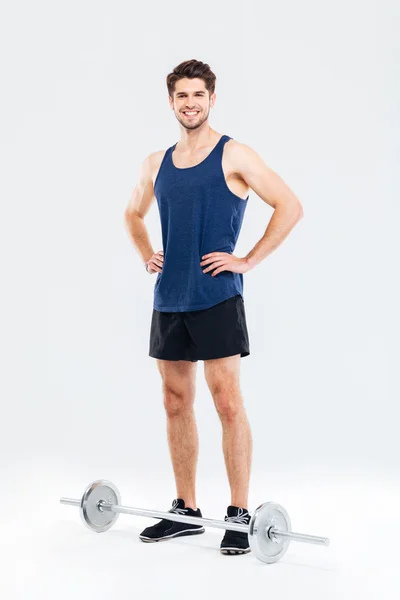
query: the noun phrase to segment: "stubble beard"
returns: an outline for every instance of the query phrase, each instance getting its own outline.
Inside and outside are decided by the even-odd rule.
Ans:
[[[190,130],[194,130],[200,127],[208,118],[209,112],[209,108],[206,115],[205,115],[203,119],[200,118],[198,122],[194,123],[192,126],[189,122],[189,124],[185,121],[178,117],[177,118],[181,125],[186,129]]]

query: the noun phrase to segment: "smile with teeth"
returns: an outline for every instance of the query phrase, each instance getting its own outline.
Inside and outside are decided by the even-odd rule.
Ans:
[[[193,116],[197,115],[199,111],[184,111],[184,114],[188,116]]]

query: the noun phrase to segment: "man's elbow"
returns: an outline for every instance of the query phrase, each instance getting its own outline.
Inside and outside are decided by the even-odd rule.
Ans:
[[[299,221],[304,215],[303,208],[301,202],[295,197],[291,197],[293,198],[283,200],[276,203],[275,209],[279,208],[287,215],[288,219],[292,220],[295,222]]]
[[[137,219],[143,219],[143,217],[135,212],[128,208],[124,211],[124,220],[126,224],[130,224],[133,221]]]
[[[292,212],[296,221],[299,221],[304,215],[303,208],[301,203],[299,199],[296,197],[292,203],[293,207]]]

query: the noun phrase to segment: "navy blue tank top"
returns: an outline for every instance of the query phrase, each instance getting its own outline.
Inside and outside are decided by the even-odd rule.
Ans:
[[[249,196],[245,199],[240,198],[228,188],[222,168],[222,158],[224,145],[231,137],[223,135],[208,156],[201,162],[193,167],[177,168],[173,163],[172,154],[176,144],[166,150],[155,181],[154,190],[158,205],[161,223],[164,258],[162,273],[158,273],[154,288],[154,310],[169,312],[195,311],[208,308],[238,294],[243,297],[243,274],[224,271],[213,277],[212,272],[202,273],[207,266],[201,266],[202,255],[213,252],[222,252],[233,253],[241,227]]]

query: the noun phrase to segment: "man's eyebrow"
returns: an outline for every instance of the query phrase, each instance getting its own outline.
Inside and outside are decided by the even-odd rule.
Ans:
[[[193,92],[196,93],[200,93],[204,94],[205,93],[204,90],[200,90],[198,91]],[[177,95],[184,94],[186,94],[186,92],[177,92]]]

